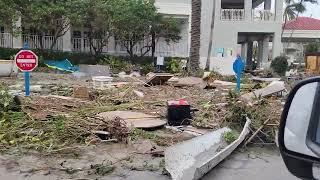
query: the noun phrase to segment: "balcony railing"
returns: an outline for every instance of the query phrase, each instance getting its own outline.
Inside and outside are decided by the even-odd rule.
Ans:
[[[169,44],[164,41],[166,40],[160,40],[156,45],[156,49],[155,54],[156,56],[160,56],[171,57],[169,56],[178,57],[187,57],[188,55],[188,45],[185,43],[171,43]],[[89,40],[86,38],[73,38],[72,41],[72,51],[77,52],[90,52],[91,49],[92,51],[92,47],[90,47]],[[126,48],[118,41],[117,40],[115,44],[110,42],[107,46],[103,48],[103,53],[109,53],[121,55],[126,55],[127,53]],[[147,39],[145,42],[141,42],[136,45],[133,50],[135,54],[139,55],[141,54],[140,49],[150,44]],[[152,52],[151,53],[151,49],[147,54],[144,55],[148,56],[150,56]],[[93,43],[96,43],[94,39]],[[143,53],[145,49],[144,48]]]
[[[226,21],[241,21],[245,19],[245,13],[244,9],[222,9],[221,12],[221,20]]]
[[[13,36],[9,33],[0,33],[0,47],[8,48],[12,48],[13,46]]]
[[[252,16],[254,21],[273,21],[275,20],[275,16],[273,12],[269,10],[253,10],[252,12],[253,16]]]
[[[90,42],[88,38],[72,38],[72,51],[79,52],[91,52],[89,51],[93,50],[91,46],[90,47]],[[98,43],[96,39],[93,39],[92,42],[95,47],[97,47],[97,43]],[[104,48],[106,48],[105,46]]]
[[[61,37],[56,40],[55,45],[54,42],[54,38],[53,36],[49,36],[31,35],[23,35],[22,38],[23,38],[23,42],[27,42],[28,43],[30,48],[33,49],[47,49],[55,50],[59,51],[63,50],[63,41]],[[51,48],[52,44],[53,45],[52,49]]]

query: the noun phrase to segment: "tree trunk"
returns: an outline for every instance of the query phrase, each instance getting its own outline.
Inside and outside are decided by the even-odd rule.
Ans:
[[[208,48],[208,54],[206,64],[205,70],[208,71],[210,71],[210,60],[212,52],[213,41],[213,37],[214,25],[215,12],[214,7],[215,9],[215,3],[213,3],[212,16],[211,15],[212,20],[211,21],[210,34],[209,39],[210,37]]]
[[[155,56],[156,44],[156,36],[155,38],[156,35],[154,31],[151,32],[152,39],[151,37],[152,42],[151,46],[152,50],[152,58],[153,60]]]
[[[192,6],[191,25],[191,36],[190,55],[189,68],[190,72],[192,75],[196,75],[199,69],[200,51],[200,41],[201,35],[200,37],[201,31],[201,0],[192,0]]]

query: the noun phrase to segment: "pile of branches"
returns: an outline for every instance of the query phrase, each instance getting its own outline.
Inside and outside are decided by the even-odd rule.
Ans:
[[[244,102],[239,101],[238,96],[231,93],[229,96],[228,103],[227,107],[229,112],[225,118],[225,123],[229,126],[241,132],[241,131],[244,126],[246,122],[247,117],[252,120],[250,128],[251,132],[251,136],[248,140],[247,143],[265,144],[274,143],[277,135],[277,130],[279,126],[279,122],[282,110],[281,106],[281,102],[275,100],[271,98],[267,99],[260,99],[255,105],[251,106]]]

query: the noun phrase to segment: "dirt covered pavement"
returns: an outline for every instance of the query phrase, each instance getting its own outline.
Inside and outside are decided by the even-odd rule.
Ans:
[[[169,178],[164,168],[165,164],[163,151],[168,147],[202,134],[227,126],[239,132],[244,123],[247,116],[255,120],[251,128],[252,134],[263,125],[261,130],[250,143],[263,144],[274,143],[274,135],[280,116],[283,99],[276,93],[267,98],[258,99],[253,106],[249,106],[241,100],[241,96],[233,92],[234,86],[217,85],[206,87],[195,85],[179,85],[178,87],[171,83],[154,86],[145,86],[146,77],[134,78],[115,78],[113,88],[97,88],[90,79],[78,79],[69,74],[39,73],[32,73],[31,82],[32,97],[23,97],[23,78],[20,74],[17,78],[1,78],[2,89],[18,97],[8,101],[10,105],[3,107],[1,115],[0,144],[2,152],[0,170],[12,177],[22,178],[41,179],[45,177],[57,179],[137,179],[165,179]],[[129,111],[142,113],[166,121],[168,101],[185,99],[191,106],[192,112],[191,130],[186,131],[163,127],[147,130],[127,126],[122,119],[104,119],[96,115],[100,113],[114,111]],[[241,92],[244,94],[266,86],[266,84],[248,81],[249,86],[245,86]],[[74,87],[85,87],[88,91],[87,98],[74,97]],[[225,137],[227,142],[232,142],[236,137],[231,136]],[[211,82],[222,77],[211,77]]]

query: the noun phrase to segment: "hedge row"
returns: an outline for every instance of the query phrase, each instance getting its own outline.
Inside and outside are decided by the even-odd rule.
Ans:
[[[106,55],[94,56],[88,53],[63,52],[59,51],[48,51],[32,50],[37,54],[39,58],[39,66],[44,66],[44,60],[61,60],[68,59],[71,63],[75,65],[82,64],[89,64],[93,65],[98,64],[108,65],[117,71],[128,71],[133,69],[133,63],[136,67],[140,67],[141,71],[145,73],[149,72],[155,69],[155,65],[156,59],[151,57],[136,57],[132,60],[127,56],[118,56]],[[178,67],[177,62],[182,58],[166,57],[165,60],[165,66],[160,69],[168,72],[176,72]],[[0,47],[0,59],[13,59],[15,54],[21,49],[3,48]]]

